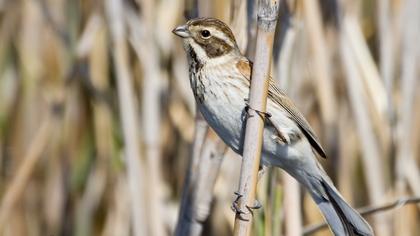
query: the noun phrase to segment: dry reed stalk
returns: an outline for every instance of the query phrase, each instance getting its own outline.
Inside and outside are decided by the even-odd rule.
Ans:
[[[248,33],[247,28],[248,24],[247,11],[247,4],[248,4],[246,0],[234,0],[232,1],[231,2],[231,18],[230,22],[239,48],[241,52],[245,52],[248,44],[248,39],[247,35]]]
[[[99,15],[93,14],[89,19],[77,48],[77,54],[81,57],[88,57],[90,68],[89,72],[92,86],[95,92],[99,95],[93,99],[93,118],[94,132],[96,144],[97,159],[94,165],[81,200],[77,210],[76,223],[76,227],[75,231],[77,235],[92,235],[92,228],[95,211],[98,209],[101,198],[105,191],[108,173],[107,170],[111,159],[111,155],[114,151],[112,140],[112,116],[110,110],[103,97],[106,92],[109,88],[108,73],[109,68],[108,63],[109,60],[107,50],[107,33],[106,28],[102,19]]]
[[[369,111],[371,111],[374,128],[381,142],[382,146],[389,149],[390,144],[390,132],[391,132],[387,117],[389,101],[388,100],[387,93],[383,83],[380,78],[380,76],[375,64],[373,57],[369,51],[368,45],[364,39],[360,25],[355,18],[349,18],[347,22],[344,26],[348,32],[349,40],[352,50],[354,50],[354,55],[361,73],[363,81],[367,90],[369,105]],[[387,153],[385,149],[383,153]]]
[[[210,213],[211,204],[213,199],[213,191],[223,158],[226,147],[222,140],[219,139],[214,131],[209,128],[202,148],[201,154],[199,157],[199,162],[195,171],[194,179],[189,179],[188,185],[184,186],[183,199],[182,204],[180,208],[180,212],[175,234],[179,236],[198,236],[203,234],[203,224],[207,219]]]
[[[215,198],[217,199],[217,203],[215,207],[214,217],[211,218],[218,221],[217,223],[221,222],[226,223],[226,227],[231,234],[234,226],[234,222],[233,218],[234,214],[231,207],[232,201],[234,199],[234,195],[232,194],[237,188],[240,172],[240,168],[239,168],[241,161],[241,156],[237,154],[230,149],[227,149],[224,158],[219,175],[215,188]],[[221,221],[220,215],[223,219]]]
[[[0,45],[0,68],[3,67],[3,64],[5,60],[6,60],[8,55],[7,52],[10,48],[10,42],[12,38],[14,31],[17,27],[19,16],[19,15],[15,13],[17,8],[21,7],[21,2],[19,1],[8,1],[4,3],[4,7],[8,10],[4,12],[3,19],[0,24],[0,39],[3,41]]]
[[[176,80],[174,84],[176,86],[175,89],[179,90],[179,94],[182,96],[183,100],[187,105],[190,112],[194,114],[197,111],[194,96],[192,92],[191,91],[189,80],[187,79],[189,75],[185,65],[189,64],[188,63],[186,57],[180,57],[175,60],[173,60],[173,75],[175,80]],[[173,54],[177,56],[180,52],[174,49]]]
[[[214,0],[213,3],[213,12],[212,16],[223,21],[224,22],[229,22],[229,21],[231,14],[231,8],[232,6],[231,1],[221,0]]]
[[[132,79],[129,67],[128,56],[128,51],[125,34],[125,30],[123,18],[123,2],[118,0],[106,0],[106,10],[112,39],[114,63],[117,79],[117,86],[119,105],[124,141],[124,153],[126,164],[127,179],[129,187],[131,210],[131,220],[134,231],[134,235],[139,236],[147,235],[146,225],[149,225],[144,211],[145,207],[144,196],[144,170],[140,162],[140,155],[138,129],[137,122],[138,122],[134,90],[132,83]]]
[[[60,119],[60,123],[57,130],[54,130],[50,137],[50,141],[44,155],[47,157],[46,168],[45,166],[46,172],[45,190],[42,194],[43,199],[43,203],[46,207],[43,211],[46,223],[46,232],[53,234],[57,234],[60,232],[60,228],[64,225],[64,218],[62,215],[65,208],[66,194],[68,191],[68,186],[65,179],[68,175],[65,164],[66,160],[61,158],[58,158],[63,151],[63,140],[65,139],[63,134],[64,127],[69,123],[65,124],[64,119]],[[74,150],[77,149],[71,145],[73,140],[66,140],[68,143],[67,147]]]
[[[194,169],[198,166],[199,162],[199,156],[200,158],[202,148],[205,141],[207,132],[209,132],[209,127],[207,123],[201,113],[198,112],[198,107],[196,107],[196,111],[197,111],[195,119],[195,126],[194,141],[192,147],[192,151],[193,163],[192,168],[195,168]]]
[[[305,29],[307,30],[314,64],[314,74],[316,81],[316,91],[320,106],[322,118],[327,130],[334,130],[336,120],[336,116],[335,114],[336,108],[334,92],[334,84],[332,79],[329,59],[329,52],[326,39],[323,28],[319,4],[317,1],[302,1],[305,24]],[[331,138],[327,132],[327,137]]]
[[[266,206],[265,210],[270,213],[270,217],[266,217],[271,220],[271,225],[270,223],[271,228],[267,235],[282,235],[284,225],[283,223],[285,218],[284,199],[284,194],[285,192],[284,187],[279,180],[281,179],[282,170],[278,169],[279,168],[275,168],[271,170],[271,175],[268,176],[270,183],[271,192],[270,193],[270,204]]]
[[[145,0],[141,2],[143,15],[141,17],[129,7],[125,8],[127,23],[130,29],[130,42],[133,46],[141,64],[143,69],[142,92],[141,91],[142,101],[142,111],[141,111],[143,126],[142,125],[144,146],[146,158],[146,167],[148,179],[147,184],[147,197],[150,226],[150,234],[154,236],[164,236],[163,216],[159,215],[163,212],[163,189],[162,191],[163,182],[161,178],[161,150],[160,146],[161,134],[160,128],[161,118],[160,108],[161,104],[160,100],[162,89],[161,83],[162,79],[162,74],[160,71],[160,61],[159,50],[155,38],[155,31],[154,16],[156,7],[153,0]]]
[[[291,73],[290,69],[291,65],[293,51],[295,44],[297,32],[298,30],[295,24],[288,28],[283,39],[283,44],[281,47],[281,51],[277,60],[276,69],[276,77],[279,85],[282,89],[286,91],[289,86],[291,79]]]
[[[295,43],[297,30],[296,25],[293,25],[288,6],[285,1],[283,1],[280,12],[280,18],[278,24],[281,24],[281,32],[277,32],[279,41],[281,38],[283,42],[279,42],[277,46],[280,51],[277,61],[276,66],[277,81],[279,81],[280,87],[286,91],[288,90],[289,83],[291,78],[290,67],[292,52]],[[283,193],[284,218],[285,236],[301,235],[302,229],[302,224],[300,186],[296,180],[285,172],[282,170]],[[280,35],[282,32],[285,35]]]
[[[0,233],[2,234],[5,227],[6,227],[8,218],[9,218],[12,210],[15,206],[17,202],[21,200],[22,195],[30,178],[35,166],[41,157],[44,150],[48,143],[53,126],[54,122],[52,119],[51,114],[48,113],[44,119],[30,145],[26,153],[22,159],[22,162],[18,168],[15,175],[13,179],[7,188],[6,192],[2,198],[0,209]]]
[[[420,48],[417,41],[420,36],[419,24],[420,18],[419,10],[420,6],[419,1],[407,0],[402,8],[402,15],[405,16],[402,20],[402,25],[401,78],[401,94],[402,98],[399,110],[400,117],[397,124],[397,138],[396,169],[395,167],[396,177],[395,186],[397,196],[402,196],[406,194],[406,184],[416,196],[420,196],[420,173],[416,161],[413,156],[414,152],[414,148],[409,140],[413,139],[413,108],[416,90],[416,83],[418,83],[418,64],[420,61]],[[406,234],[410,227],[410,223],[405,216],[405,211],[399,211],[395,216],[396,234]]]
[[[256,195],[262,205],[264,212],[260,214],[256,214],[255,218],[255,222],[258,222],[253,226],[262,228],[260,225],[263,226],[263,230],[257,229],[258,232],[262,232],[266,235],[272,235],[273,223],[273,213],[275,209],[272,208],[273,199],[274,195],[271,191],[272,183],[271,178],[273,169],[267,169],[266,173],[259,179],[258,184],[257,193]],[[262,218],[263,220],[259,220],[258,218]],[[260,223],[257,221],[263,221]]]
[[[345,79],[349,96],[350,102],[356,121],[356,125],[362,145],[363,156],[362,157],[370,199],[373,204],[378,205],[384,201],[385,193],[385,187],[382,164],[375,136],[374,135],[371,121],[368,115],[368,111],[366,103],[366,98],[365,89],[360,78],[360,73],[357,67],[354,51],[351,50],[350,37],[347,25],[350,16],[345,16],[342,20],[342,29],[340,37],[340,53],[346,77]],[[379,215],[375,217],[375,232],[379,235],[387,235],[390,233],[389,224],[383,216]]]
[[[390,0],[382,0],[380,1],[376,1],[377,7],[377,21],[379,37],[379,51],[380,73],[381,77],[384,82],[384,85],[386,89],[388,100],[388,109],[393,109],[392,108],[392,96],[394,77],[394,47],[393,40],[394,42],[394,37],[392,33],[392,16],[390,8]],[[389,110],[387,111],[393,111]]]
[[[248,40],[247,47],[245,53],[246,56],[252,61],[254,61],[255,51],[255,43],[251,43],[251,42],[255,42],[256,38],[257,28],[257,14],[256,9],[258,2],[259,1],[253,0],[244,0],[247,1],[247,33],[248,31],[247,38],[247,42]]]
[[[174,128],[179,132],[183,140],[186,140],[187,142],[191,142],[193,141],[194,131],[194,127],[190,124],[194,124],[194,120],[187,108],[184,104],[183,101],[177,99],[173,99],[170,106],[169,107],[169,114],[170,118],[174,124]]]
[[[283,204],[285,209],[285,215],[284,219],[285,225],[285,236],[293,236],[302,234],[302,222],[300,198],[300,186],[298,182],[292,177],[285,172],[283,172],[282,176],[284,188],[284,200]]]
[[[153,20],[157,21],[155,22],[155,31],[154,29],[156,43],[158,47],[161,54],[161,58],[165,59],[170,56],[175,48],[182,49],[175,47],[175,43],[179,43],[179,40],[174,40],[174,36],[172,30],[176,25],[179,17],[179,13],[182,12],[185,2],[184,0],[162,0],[156,2],[156,12]]]
[[[260,0],[258,3],[258,20],[255,61],[252,72],[252,77],[249,98],[249,104],[250,108],[248,112],[245,134],[243,157],[240,176],[238,193],[242,196],[239,200],[238,205],[239,209],[247,209],[247,206],[253,206],[255,203],[255,197],[258,178],[257,177],[260,163],[264,124],[264,117],[258,112],[265,112],[269,78],[270,76],[271,58],[273,47],[274,35],[276,26],[279,3],[274,0]],[[236,213],[234,231],[234,236],[240,236],[251,235],[252,217],[251,211],[244,214]],[[249,218],[249,220],[243,220],[242,217]]]
[[[106,27],[102,21],[98,19],[98,25],[96,29],[92,31],[92,42],[90,52],[88,57],[90,68],[90,72],[89,70],[92,85],[98,95],[94,101],[93,106],[95,135],[97,154],[99,158],[98,162],[102,163],[106,163],[110,161],[111,154],[114,153],[114,146],[112,140],[112,117],[111,110],[104,97],[104,94],[110,89],[109,80],[109,59],[107,49],[108,40]]]
[[[123,175],[117,176],[117,178],[114,189],[112,193],[112,203],[106,217],[105,224],[103,231],[101,235],[104,236],[129,236],[133,234],[130,231],[130,215],[132,214],[130,208],[131,208],[129,196],[130,196],[129,189],[127,185],[127,181]]]
[[[338,167],[339,171],[337,183],[341,193],[349,204],[353,206],[355,195],[356,195],[353,190],[359,183],[359,182],[355,180],[354,176],[356,172],[356,165],[360,158],[356,154],[360,152],[358,145],[358,139],[354,122],[353,122],[349,108],[346,103],[342,102],[339,106],[338,124],[339,142],[338,140],[340,161]]]
[[[420,60],[420,48],[418,45],[417,41],[420,36],[420,23],[420,14],[418,11],[420,8],[419,2],[415,0],[408,0],[405,5],[404,14],[405,12],[404,25],[402,31],[402,53],[401,86],[402,101],[400,113],[401,115],[398,126],[398,139],[397,162],[396,169],[397,179],[396,181],[397,191],[401,191],[402,183],[406,181],[416,196],[420,196],[420,174],[413,156],[413,152],[414,148],[408,140],[411,140],[413,131],[412,127],[413,107],[415,95],[416,84],[418,81],[418,63]]]
[[[204,119],[201,113],[198,112],[198,106],[196,109],[197,112],[195,118],[195,123],[194,140],[191,149],[191,154],[190,158],[188,162],[187,171],[184,181],[179,215],[177,224],[179,225],[183,214],[184,214],[184,206],[189,205],[188,199],[188,195],[193,185],[193,181],[197,179],[197,175],[199,174],[198,169],[199,164],[200,166],[200,161],[201,151],[209,128],[207,123]]]
[[[94,227],[92,227],[95,218],[94,214],[98,207],[101,199],[105,191],[106,183],[106,178],[107,174],[106,169],[103,163],[97,163],[93,168],[87,181],[85,191],[77,207],[76,215],[75,232],[76,235],[85,236],[93,235]]]

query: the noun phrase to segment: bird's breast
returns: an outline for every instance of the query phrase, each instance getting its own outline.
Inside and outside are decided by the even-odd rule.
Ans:
[[[223,70],[207,71],[210,69],[204,68],[191,79],[191,85],[200,111],[209,125],[227,145],[239,154],[242,154],[245,131],[246,117],[246,113],[245,109],[249,92],[249,81],[247,81],[241,76],[231,73],[227,70]],[[267,111],[272,114],[271,121],[275,124],[276,128],[271,125],[266,125],[264,132],[263,149],[263,162],[269,163],[273,162],[268,157],[277,156],[278,159],[281,156],[287,159],[290,156],[297,156],[290,151],[287,144],[278,142],[278,133],[276,127],[286,137],[299,131],[298,127],[288,116],[286,111],[280,106],[268,100],[267,107]]]
[[[200,111],[210,126],[219,136],[222,140],[236,152],[240,153],[242,149],[245,114],[244,108],[246,104],[245,101],[248,95],[248,91],[247,88],[239,89],[232,85],[233,81],[229,76],[216,71],[217,72],[212,72],[202,73],[195,78],[197,82],[192,81],[192,85],[197,84],[197,88],[194,94],[199,105]],[[203,89],[198,89],[199,86],[203,86]]]

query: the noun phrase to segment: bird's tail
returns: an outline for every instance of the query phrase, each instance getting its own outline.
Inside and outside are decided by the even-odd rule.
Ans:
[[[335,235],[364,235],[362,236],[374,235],[370,226],[357,211],[350,207],[333,185],[327,176],[323,174],[325,176],[320,179],[311,177],[307,179],[306,184],[311,184],[310,188],[316,191],[310,191],[313,198],[322,212],[331,229]]]

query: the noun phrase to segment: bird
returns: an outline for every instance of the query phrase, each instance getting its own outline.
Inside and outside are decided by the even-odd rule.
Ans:
[[[187,55],[190,84],[199,110],[209,125],[224,142],[235,152],[242,155],[244,139],[248,105],[247,101],[249,94],[252,69],[252,62],[240,52],[234,34],[227,24],[215,18],[195,18],[173,29],[173,33],[182,39],[184,48]],[[326,153],[312,128],[290,98],[281,89],[280,90],[270,76],[268,90],[266,118],[264,122],[264,131],[260,166],[267,167],[274,166],[284,170],[306,188],[322,213],[334,235],[373,235],[373,230],[363,217],[345,201],[317,160],[317,155],[326,158]]]

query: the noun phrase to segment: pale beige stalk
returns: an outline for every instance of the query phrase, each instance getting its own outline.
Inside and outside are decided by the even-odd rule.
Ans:
[[[129,67],[128,56],[128,51],[125,34],[125,27],[123,19],[123,2],[118,0],[106,0],[106,9],[111,31],[113,50],[112,50],[115,61],[114,67],[116,71],[119,106],[124,140],[124,153],[126,165],[127,179],[129,187],[131,210],[131,220],[134,231],[134,235],[139,236],[147,235],[146,230],[147,221],[145,216],[144,189],[144,171],[140,162],[140,156],[138,126],[138,113],[136,107],[135,96],[132,83],[132,78]]]
[[[161,236],[165,235],[162,214],[164,210],[163,201],[163,191],[161,187],[163,183],[161,176],[161,169],[160,126],[161,120],[160,107],[161,101],[160,101],[162,86],[163,75],[160,70],[160,56],[155,35],[156,26],[154,22],[155,14],[154,10],[156,7],[154,1],[144,0],[142,4],[144,14],[141,15],[128,6],[125,8],[127,23],[130,30],[130,42],[134,48],[143,69],[142,84],[141,88],[142,102],[141,119],[143,123],[142,130],[142,134],[146,158],[146,170],[148,178],[146,185],[147,189],[147,210],[151,224],[149,226],[150,234],[154,236]]]
[[[366,181],[368,188],[370,200],[374,204],[379,204],[383,202],[386,195],[385,188],[384,178],[382,170],[383,169],[380,158],[380,155],[376,140],[374,136],[373,129],[368,113],[365,89],[360,78],[360,74],[355,59],[354,53],[351,49],[348,32],[346,31],[344,26],[341,35],[340,50],[345,73],[346,73],[346,83],[350,99],[350,104],[355,115],[356,125],[362,144],[363,157],[362,158],[366,175]],[[376,216],[374,225],[375,231],[378,235],[387,235],[390,231],[388,227],[389,223],[381,216]],[[348,19],[347,15],[343,20],[344,25]]]
[[[336,114],[335,116],[336,106],[334,96],[334,83],[331,74],[331,67],[329,59],[329,51],[327,45],[327,40],[324,36],[324,29],[322,23],[320,7],[318,1],[302,1],[305,24],[305,28],[308,32],[309,41],[314,64],[314,76],[316,80],[316,88],[317,96],[319,100],[322,118],[327,128],[331,129],[335,126]],[[327,134],[332,131],[326,130]]]
[[[285,226],[285,236],[293,236],[302,234],[302,222],[300,198],[300,186],[298,182],[291,176],[283,171],[282,176],[284,188],[284,198],[283,202],[285,213],[284,212],[285,218],[284,216]]]
[[[239,200],[239,209],[246,209],[246,206],[251,206],[255,205],[255,198],[258,175],[258,171],[260,163],[264,123],[264,118],[258,114],[255,110],[266,112],[267,97],[269,81],[274,35],[277,21],[277,17],[279,2],[272,0],[260,0],[258,3],[258,22],[255,61],[253,69],[249,99],[249,106],[253,109],[249,109],[248,113],[245,136],[243,155],[239,185],[239,193],[243,195]],[[240,214],[236,214],[234,230],[234,236],[240,236],[251,235],[252,218],[252,214],[248,213],[245,217],[249,218],[249,221],[242,220]]]
[[[196,157],[192,156],[190,160],[190,164],[184,185],[183,197],[177,225],[175,235],[180,236],[198,236],[202,235],[204,226],[203,224],[207,219],[210,213],[211,204],[213,200],[213,191],[219,172],[226,146],[217,136],[212,129],[208,129],[204,142],[201,146],[201,153]],[[197,133],[197,139],[198,138],[199,133]]]

